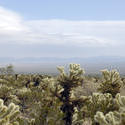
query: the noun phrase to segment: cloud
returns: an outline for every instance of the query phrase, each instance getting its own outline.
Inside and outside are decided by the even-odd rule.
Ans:
[[[0,31],[7,32],[7,31],[14,32],[21,31],[25,30],[26,27],[23,25],[23,21],[21,16],[14,12],[6,9],[2,7],[0,7]]]
[[[56,19],[54,20],[24,20],[22,16],[19,14],[10,10],[0,7],[0,44],[4,43],[13,44],[30,44],[53,45],[65,45],[69,46],[86,47],[107,47],[111,46],[111,47],[115,46],[115,47],[119,46],[124,45],[125,38],[124,34],[125,30],[125,21],[78,21],[60,20]]]

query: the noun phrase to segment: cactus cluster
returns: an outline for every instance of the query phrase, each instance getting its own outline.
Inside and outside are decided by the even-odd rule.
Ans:
[[[20,112],[19,110],[19,106],[18,106],[13,103],[9,104],[9,106],[8,107],[4,105],[4,102],[1,98],[0,101],[0,125],[19,125],[19,122],[17,121],[16,120]]]
[[[120,94],[117,94],[115,99],[116,103],[119,107],[119,110],[118,111],[114,111],[113,113],[113,111],[109,112],[108,113],[104,115],[104,113],[102,112],[97,112],[95,116],[94,117],[95,121],[96,121],[101,125],[125,125],[125,96],[120,96]]]
[[[111,111],[114,111],[118,109],[118,107],[115,103],[113,98],[111,94],[109,93],[101,94],[103,93],[93,93],[92,96],[87,97],[89,98],[87,102],[86,103],[86,108],[87,106],[86,111],[87,118],[88,117],[90,117],[94,123],[94,115],[95,115],[97,111],[103,112],[105,114]]]
[[[109,70],[102,70],[102,77],[86,76],[84,75],[84,71],[79,64],[69,64],[69,71],[65,71],[63,67],[58,67],[60,74],[57,76],[52,76],[37,74],[13,74],[13,70],[8,69],[8,73],[3,73],[1,68],[0,81],[0,125],[84,125],[85,120],[91,121],[90,124],[95,125],[125,125],[125,96],[121,96],[120,91],[123,87],[122,80],[119,73],[115,70],[107,71]],[[91,89],[91,86],[94,86],[92,90],[87,90],[88,88]],[[88,92],[87,94],[84,94],[84,90]]]
[[[96,113],[96,115],[94,115],[94,121],[98,123],[100,125],[124,125],[125,123],[125,96],[121,96],[120,93],[120,89],[122,85],[122,83],[119,73],[115,70],[110,71],[106,70],[104,70],[102,71],[103,77],[103,81],[100,86],[98,90],[102,92],[103,93],[109,93],[113,96],[112,101],[110,106],[111,106],[109,109],[108,105],[105,110],[101,111],[102,110],[98,110],[94,113]],[[107,110],[108,108],[108,112]],[[101,108],[101,105],[100,106]]]

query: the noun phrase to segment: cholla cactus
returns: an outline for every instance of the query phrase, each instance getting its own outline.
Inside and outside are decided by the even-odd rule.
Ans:
[[[14,88],[13,87],[9,87],[6,85],[0,85],[0,98],[3,99],[5,104],[7,105],[11,102],[15,103],[16,105],[19,101],[17,97],[14,93]]]
[[[95,116],[95,121],[99,123],[99,125],[121,125],[119,119],[118,121],[117,117],[115,117],[113,112],[109,112],[109,113],[105,115],[101,112],[97,112]]]
[[[118,92],[117,96],[116,94],[115,103],[119,106],[119,110],[123,112],[125,112],[125,96],[121,96]]]
[[[106,70],[102,70],[103,80],[98,90],[103,93],[108,93],[112,94],[113,97],[115,97],[117,93],[118,93],[120,92],[120,88],[122,83],[119,73],[115,70],[110,71]]]
[[[58,96],[57,96],[63,104],[62,103],[61,109],[65,115],[63,119],[65,121],[65,125],[71,125],[72,123],[72,119],[74,111],[75,106],[77,105],[79,101],[82,101],[78,99],[74,99],[72,100],[73,93],[72,95],[71,92],[74,87],[77,87],[82,84],[83,80],[83,78],[84,70],[82,69],[81,68],[79,64],[70,64],[69,70],[69,74],[68,74],[64,71],[64,67],[58,67],[58,69],[60,72],[60,74],[58,78],[57,79],[57,80],[59,84],[62,88],[62,92],[61,90]]]
[[[47,77],[43,79],[41,85],[40,83],[40,88],[42,88],[42,91],[41,91],[43,95],[42,95],[44,100],[41,104],[45,102],[44,107],[43,105],[44,109],[42,111],[46,109],[48,110],[49,109],[46,114],[45,113],[41,113],[47,115],[45,117],[45,122],[48,124],[56,124],[54,123],[61,125],[61,124],[70,125],[72,124],[72,120],[74,109],[74,107],[81,101],[81,97],[80,99],[76,99],[71,95],[73,95],[71,91],[72,91],[73,88],[78,86],[82,83],[83,79],[83,69],[80,68],[80,65],[76,64],[70,64],[69,74],[66,74],[63,67],[58,67],[58,69],[60,72],[60,74],[58,78],[47,78]],[[58,121],[56,121],[55,117],[52,116],[53,112],[55,112],[55,114],[56,118],[58,118]],[[50,102],[50,106],[47,105],[47,102]],[[62,122],[62,117],[63,117],[63,121]],[[50,108],[53,107],[53,109]],[[57,114],[59,115],[57,116],[56,116]],[[60,109],[61,106],[61,111]],[[44,95],[45,93],[45,97]],[[59,122],[60,120],[61,122]],[[55,108],[55,111],[54,110]],[[58,110],[58,113],[57,112]],[[46,122],[47,121],[49,122]]]
[[[19,125],[19,124],[16,120],[17,117],[20,112],[19,111],[19,107],[17,106],[13,103],[11,103],[8,107],[3,104],[3,100],[0,99],[0,125]]]
[[[63,114],[63,113],[60,109],[61,103],[58,98],[56,98],[54,94],[58,92],[58,94],[61,88],[60,86],[57,86],[57,80],[53,78],[48,78],[50,77],[42,79],[42,81],[39,86],[33,87],[30,88],[32,96],[31,98],[35,101],[31,102],[34,104],[30,104],[31,108],[31,110],[29,106],[28,109],[26,110],[28,110],[31,118],[35,118],[35,125],[51,125],[49,124],[54,125],[64,125],[62,120]]]
[[[70,85],[70,88],[75,87],[81,85],[82,80],[83,82],[83,76],[84,72],[83,68],[82,70],[79,64],[70,64],[69,75],[65,73],[64,68],[65,67],[57,67],[57,68],[60,72],[60,77],[59,75],[58,81],[59,81],[61,86],[63,86],[67,85],[67,82],[69,87]]]
[[[91,118],[92,120],[93,125],[96,125],[94,118],[94,114],[95,115],[97,111],[103,112],[105,114],[109,112],[109,111],[113,111],[118,110],[118,106],[115,104],[114,99],[111,94],[107,93],[104,94],[100,93],[93,93],[93,95],[91,96],[89,96],[89,100],[87,102],[86,106],[87,108],[85,112],[86,116]]]
[[[99,122],[99,125],[125,125],[125,113],[119,112],[109,112],[109,113],[105,115],[101,112],[97,112],[95,116],[95,120],[98,124]]]
[[[17,120],[19,123],[19,125],[35,125],[35,119],[31,119],[23,117],[20,116]]]
[[[117,94],[115,99],[114,99],[116,104],[119,106],[119,110],[118,111],[110,112],[104,115],[103,112],[97,112],[94,118],[96,122],[97,122],[101,125],[125,125],[125,96],[120,96],[120,94]]]

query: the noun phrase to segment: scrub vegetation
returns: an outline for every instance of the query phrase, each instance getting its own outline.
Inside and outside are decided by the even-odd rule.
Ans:
[[[121,78],[119,73],[115,70],[102,70],[102,76],[95,76],[85,75],[85,71],[81,68],[79,64],[70,64],[68,71],[63,67],[57,67],[58,71],[59,71],[59,75],[55,76],[44,75],[38,74],[15,74],[12,65],[5,67],[0,67],[0,125],[125,125],[125,92],[124,94],[125,89],[124,87],[125,81],[123,77]]]

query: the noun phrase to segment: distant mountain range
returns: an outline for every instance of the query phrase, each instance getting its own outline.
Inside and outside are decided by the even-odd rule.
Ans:
[[[98,56],[94,57],[75,57],[69,58],[53,57],[25,57],[21,58],[7,57],[0,57],[0,63],[17,63],[15,62],[20,63],[33,63],[48,62],[46,63],[51,62],[73,62],[71,61],[80,62],[86,62],[84,63],[88,62],[89,63],[94,62],[98,63],[97,62],[103,63],[104,61],[105,63],[112,62],[121,62],[125,61],[125,57],[108,56],[107,56]]]
[[[125,74],[125,57],[101,56],[97,56],[99,57],[83,57],[85,58],[77,57],[70,58],[46,57],[30,57],[20,58],[4,57],[0,57],[0,65],[3,66],[1,65],[13,64],[16,72],[23,73],[42,73],[52,74],[56,74],[57,72],[56,66],[58,66],[63,65],[67,67],[69,63],[76,63],[81,64],[81,65],[85,70],[87,74],[96,74],[100,73],[100,70],[105,69],[117,69],[121,74]]]

